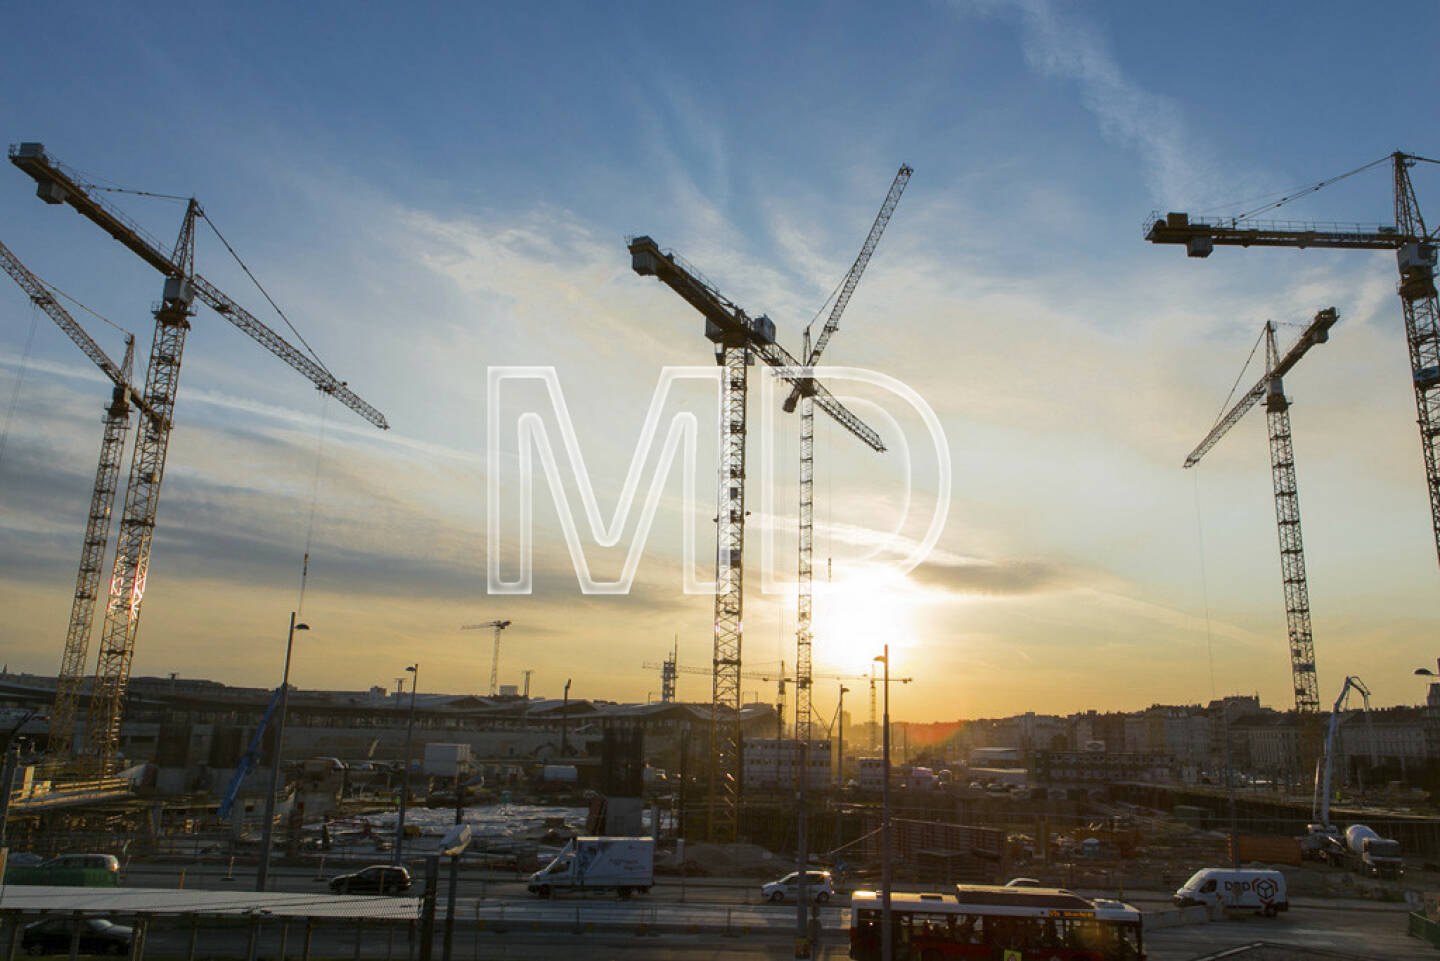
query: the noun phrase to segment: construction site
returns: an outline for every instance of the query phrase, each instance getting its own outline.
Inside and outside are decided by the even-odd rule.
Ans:
[[[1270,706],[1247,694],[1133,710],[976,716],[966,707],[929,725],[892,717],[891,699],[944,690],[951,679],[878,636],[859,670],[832,669],[819,619],[831,558],[817,555],[818,507],[836,445],[881,457],[905,442],[894,420],[842,395],[822,361],[916,171],[899,165],[852,263],[790,351],[777,321],[732,299],[675,251],[643,232],[610,252],[628,260],[627,293],[696,326],[686,348],[718,368],[716,442],[713,570],[703,561],[713,635],[656,638],[660,659],[606,665],[604,677],[543,652],[556,629],[533,627],[500,590],[483,599],[486,620],[456,626],[444,662],[398,649],[396,676],[359,691],[292,682],[292,650],[305,621],[309,534],[276,686],[237,686],[224,676],[133,675],[156,535],[170,523],[160,498],[171,434],[187,423],[179,376],[191,327],[223,319],[346,410],[344,430],[388,431],[387,416],[324,364],[193,196],[186,198],[173,245],[154,239],[122,207],[151,194],[67,166],[39,141],[10,147],[10,192],[25,179],[43,204],[73,212],[67,230],[98,230],[158,275],[149,352],[129,334],[118,363],[70,312],[70,298],[22,263],[25,236],[2,238],[0,262],[27,302],[75,344],[104,379],[102,435],[88,507],[75,503],[68,541],[81,544],[67,624],[56,627],[53,671],[1,671],[0,955],[125,953],[132,957],[518,957],[656,950],[701,951],[722,936],[756,955],[930,961],[945,957],[1150,961],[1233,957],[1428,957],[1440,948],[1440,661],[1415,657],[1424,701],[1372,707],[1371,665],[1332,658],[1312,615],[1287,379],[1312,363],[1338,363],[1347,320],[1336,306],[1309,303],[1300,332],[1264,321],[1229,398],[1182,465],[1193,469],[1262,409],[1269,456],[1285,634],[1268,639],[1264,658],[1287,668],[1293,700]],[[1440,553],[1440,315],[1436,231],[1425,226],[1411,174],[1429,158],[1400,152],[1225,220],[1171,211],[1148,219],[1142,239],[1202,260],[1250,247],[1382,252],[1392,257],[1414,400],[1435,550]],[[758,589],[752,525],[773,516],[748,499],[752,373],[774,386],[798,455],[782,659],[766,660],[745,643],[747,577],[753,605],[778,606]],[[1391,176],[1394,220],[1370,225],[1261,220],[1277,207],[1374,169]],[[200,272],[195,238],[208,228],[257,290],[232,297]],[[625,871],[603,882],[560,874],[613,855]],[[291,336],[244,307],[264,301]],[[642,852],[640,868],[612,853],[623,842]],[[817,445],[817,411],[840,440]],[[480,661],[488,686],[461,680]]]

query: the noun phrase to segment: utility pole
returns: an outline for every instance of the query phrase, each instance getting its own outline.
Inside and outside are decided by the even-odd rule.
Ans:
[[[568,756],[568,745],[567,741],[568,727],[568,702],[572,679],[567,679],[565,683],[562,704],[561,731],[561,757]]]
[[[403,849],[406,811],[408,800],[412,751],[412,743],[416,698],[416,692],[418,688],[418,663],[404,668],[413,674],[407,726],[404,767],[402,774],[402,785],[399,805],[392,863],[400,866]]]

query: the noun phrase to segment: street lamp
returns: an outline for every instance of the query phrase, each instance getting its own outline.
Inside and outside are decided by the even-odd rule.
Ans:
[[[1432,670],[1428,668],[1416,668],[1413,673],[1420,676],[1427,676],[1440,677],[1440,658],[1437,658],[1437,670]]]
[[[844,694],[850,692],[849,688],[841,684],[839,688],[839,703],[836,716],[838,754],[837,765],[837,775],[835,805],[835,840],[834,844],[837,851],[844,846],[842,834],[843,827],[842,804],[844,789],[843,767],[844,763],[843,737],[844,721],[843,702]]]
[[[297,630],[309,630],[309,625],[296,622],[297,613],[291,611],[281,689],[279,697],[279,716],[272,753],[269,788],[266,799],[262,836],[261,857],[256,879],[256,891],[264,891],[267,885],[269,864],[273,846],[273,826],[276,796],[278,792],[282,749],[288,706],[288,678],[290,669],[294,635]]]
[[[418,685],[418,663],[406,667],[405,671],[414,674],[411,683],[412,687],[408,718],[404,765],[402,776],[402,787],[399,805],[392,863],[396,865],[400,865],[403,848],[405,821],[410,775],[416,692]]]
[[[890,813],[890,740],[888,643],[882,655],[876,656],[873,660],[884,664],[883,685],[882,770],[882,818],[881,833],[882,855],[882,902],[881,915],[882,961],[893,961],[891,902],[892,879]]]
[[[562,758],[568,754],[567,734],[568,732],[568,700],[572,679],[567,679],[564,688],[562,707],[561,724],[561,740],[560,753]]]

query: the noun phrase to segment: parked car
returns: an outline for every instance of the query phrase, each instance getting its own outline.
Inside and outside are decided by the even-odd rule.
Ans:
[[[79,923],[79,954],[129,954],[134,934],[131,927],[116,924],[104,918],[84,918],[77,922],[70,918],[52,918],[27,925],[22,932],[21,949],[32,955],[68,953],[76,924]]]
[[[41,866],[48,870],[61,870],[84,869],[108,871],[113,874],[118,874],[120,866],[118,860],[114,855],[104,854],[62,854],[44,862]]]
[[[21,867],[38,867],[43,863],[44,859],[38,855],[31,852],[13,852],[8,856],[7,863],[10,866]]]
[[[1042,886],[1038,879],[1027,877],[1015,877],[1006,882],[1005,887],[1022,887],[1037,888]]]
[[[336,893],[360,893],[397,894],[408,890],[412,884],[409,872],[404,867],[385,865],[371,865],[357,872],[338,876],[330,880],[329,885],[331,890]]]
[[[797,897],[799,872],[793,872],[779,879],[762,885],[761,893],[763,898],[772,902],[779,902]],[[824,903],[834,896],[835,891],[832,877],[830,871],[806,871],[807,895],[818,903]]]

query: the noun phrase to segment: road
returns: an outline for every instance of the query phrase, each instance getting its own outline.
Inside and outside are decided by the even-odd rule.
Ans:
[[[128,887],[171,888],[195,888],[217,890],[254,890],[255,864],[202,863],[130,863],[121,876],[121,884]],[[736,879],[685,879],[664,877],[657,880],[648,897],[651,902],[753,904],[760,902],[760,882]],[[328,891],[327,879],[362,868],[366,863],[357,861],[339,865],[327,864],[324,869],[275,864],[270,870],[267,890],[315,893]],[[514,874],[461,868],[457,889],[460,898],[529,898],[525,882]],[[424,869],[419,861],[408,865],[416,884],[411,893],[422,893]],[[448,868],[442,866],[440,891],[444,894]],[[613,899],[613,894],[600,896]]]
[[[740,879],[660,880],[648,895],[621,902],[612,895],[569,896],[546,902],[529,896],[515,876],[465,870],[459,882],[455,958],[476,961],[538,961],[563,955],[569,960],[651,958],[693,961],[793,957],[792,927],[795,906],[762,904],[757,883]],[[1149,961],[1189,961],[1215,951],[1260,941],[1326,949],[1362,958],[1391,959],[1440,955],[1405,934],[1406,910],[1399,905],[1301,898],[1287,915],[1272,919],[1253,917],[1147,931],[1146,944]],[[358,928],[353,924],[323,924],[312,930],[312,950],[317,956],[407,959],[414,948],[409,924],[385,927],[369,921]],[[124,880],[127,887],[177,888],[183,868],[186,888],[244,892],[253,888],[253,866],[237,869],[228,882],[226,865],[131,865]],[[197,936],[202,955],[244,957],[250,935],[248,922],[239,919],[233,927],[206,929]],[[271,872],[271,891],[321,894],[327,888],[315,869],[277,865]],[[185,957],[189,939],[189,926],[168,922],[151,930],[146,957]],[[838,959],[848,956],[841,903],[822,909],[826,930],[817,958]],[[260,931],[260,955],[280,957],[280,921],[265,920]],[[1169,906],[1166,892],[1127,892],[1130,900],[1145,911]],[[291,921],[286,936],[286,955],[299,957],[303,927]],[[699,933],[685,933],[690,924],[702,925]]]

